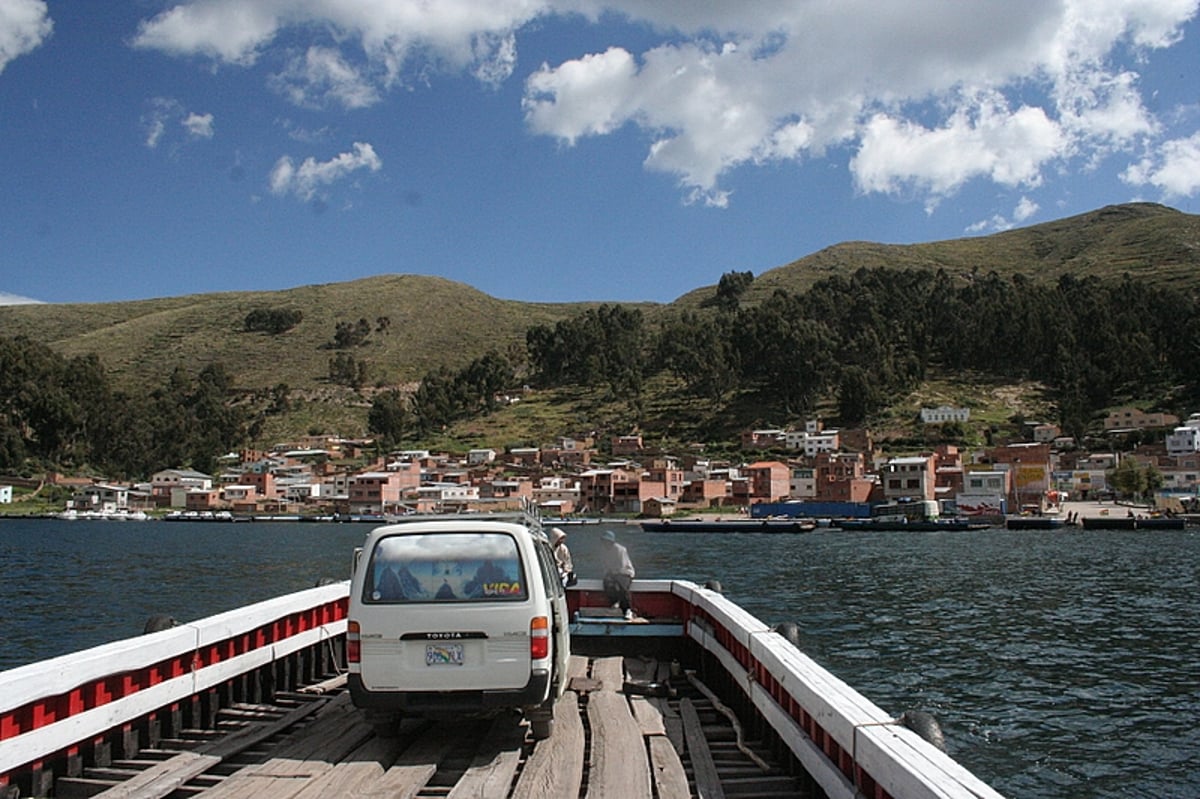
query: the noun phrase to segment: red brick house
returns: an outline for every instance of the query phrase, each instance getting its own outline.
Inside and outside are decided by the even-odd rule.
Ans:
[[[790,469],[786,464],[776,461],[760,461],[749,465],[745,467],[746,476],[750,484],[749,493],[749,503],[775,502],[787,498],[790,493]]]

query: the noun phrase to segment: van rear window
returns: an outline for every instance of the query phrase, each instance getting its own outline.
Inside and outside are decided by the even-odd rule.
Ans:
[[[362,600],[366,603],[390,603],[476,601],[521,601],[527,599],[528,593],[517,544],[513,537],[502,533],[454,533],[441,532],[433,534],[411,534],[388,536],[378,541],[372,554]]]

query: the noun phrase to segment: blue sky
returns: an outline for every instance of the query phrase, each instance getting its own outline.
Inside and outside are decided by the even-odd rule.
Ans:
[[[1196,214],[1200,183],[1200,28],[1196,0],[838,0],[764,0],[699,3],[641,0],[0,0],[0,301],[101,302],[231,290],[273,290],[391,273],[439,275],[502,298],[541,302],[670,300],[734,270],[758,274],[841,241],[921,242],[985,233],[1056,219],[1112,203],[1148,199]]]

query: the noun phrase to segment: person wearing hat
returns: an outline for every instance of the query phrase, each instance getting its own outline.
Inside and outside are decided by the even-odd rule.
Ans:
[[[555,526],[551,531],[551,539],[556,563],[564,588],[574,585],[577,580],[570,551],[566,544],[567,533]]]
[[[625,547],[617,542],[615,533],[611,530],[607,530],[602,534],[603,548],[602,554],[605,571],[603,585],[606,596],[613,607],[620,607],[627,620],[632,618],[630,586],[635,575],[635,570]]]

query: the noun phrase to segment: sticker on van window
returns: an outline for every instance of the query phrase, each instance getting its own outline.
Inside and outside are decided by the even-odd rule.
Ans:
[[[482,587],[482,592],[484,596],[517,596],[523,593],[520,582],[495,582],[493,583],[485,583]]]

